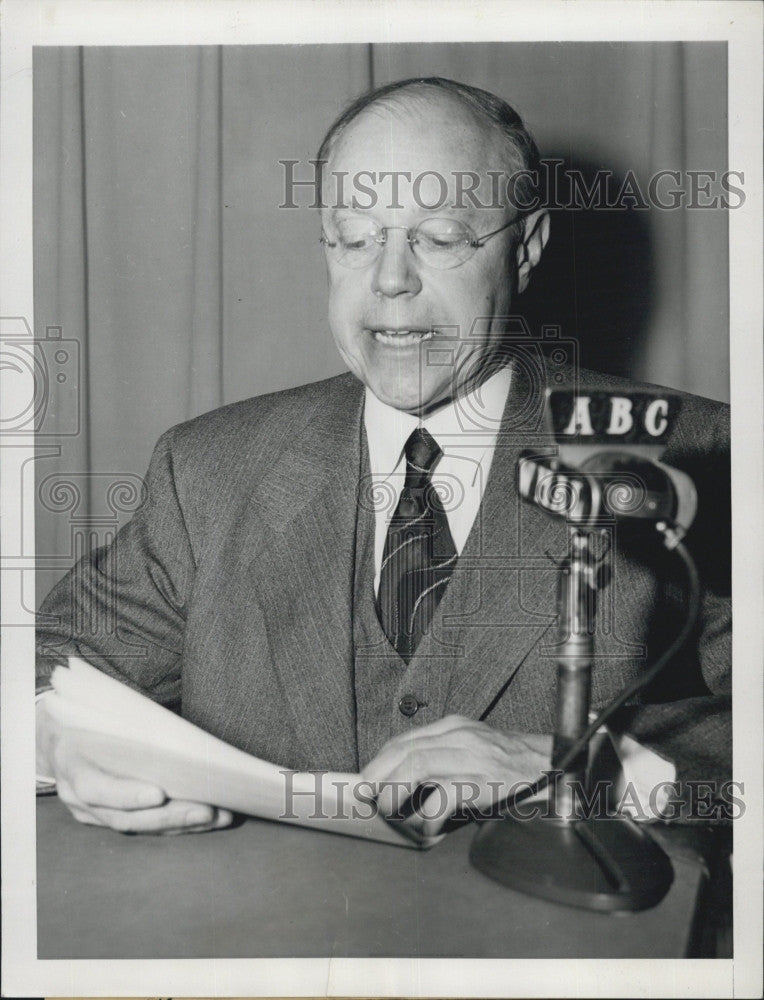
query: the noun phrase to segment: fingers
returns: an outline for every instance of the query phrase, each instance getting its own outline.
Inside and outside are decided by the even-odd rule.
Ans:
[[[376,757],[363,768],[363,776],[370,781],[379,781],[387,777],[398,768],[408,756],[426,751],[429,746],[441,746],[445,737],[454,734],[457,730],[470,731],[485,725],[460,716],[452,715],[443,718],[432,724],[403,733],[388,741]],[[456,745],[457,740],[449,740],[445,742]]]
[[[182,800],[169,800],[162,789],[150,783],[111,774],[103,770],[62,743],[58,746],[54,758],[58,795],[78,821],[92,825],[106,826],[120,832],[153,834],[208,831],[230,825],[234,816],[229,810],[219,809],[206,804]]]
[[[117,776],[104,771],[89,761],[81,759],[60,776],[58,782],[59,797],[69,804],[71,802],[88,807],[98,807],[121,810],[138,810],[161,806],[167,800],[163,790],[152,784],[135,779]]]
[[[442,833],[445,825],[456,816],[460,818],[460,824],[471,819],[470,810],[479,811],[493,800],[489,790],[485,789],[482,775],[465,776],[458,779],[441,775],[431,778],[414,789],[413,793],[394,811],[390,811],[387,803],[379,801],[380,812],[402,833],[420,844],[425,845]]]
[[[496,730],[486,724],[456,716],[450,716],[436,723],[399,736],[390,741],[363,770],[363,776],[377,789],[377,804],[380,814],[400,827],[402,831],[421,840],[438,835],[453,816],[490,813],[495,804],[513,793],[516,786],[535,779],[548,764],[551,750],[551,736],[544,734],[522,734]]]
[[[391,761],[391,768],[373,783],[378,790],[378,808],[386,817],[399,815],[402,801],[413,793],[416,788],[429,781],[436,781],[438,777],[445,774],[461,777],[467,768],[472,771],[472,762],[467,759],[467,755],[457,747],[440,745],[433,741],[421,746],[415,751],[406,752],[398,759]]]
[[[85,824],[108,827],[121,833],[170,835],[182,833],[198,833],[222,828],[231,824],[234,815],[228,810],[215,808],[207,805],[179,800],[170,800],[160,807],[140,810],[109,809],[96,806],[86,807],[73,803],[66,803],[75,819]]]
[[[463,771],[466,764],[468,771],[480,771],[484,765],[500,774],[505,773],[512,746],[505,735],[481,723],[453,716],[441,722],[449,722],[448,728],[437,723],[431,726],[422,727],[415,733],[402,734],[387,743],[376,757],[363,768],[363,775],[370,781],[401,780],[420,781],[439,773],[451,773],[451,768],[456,768],[456,773]],[[434,764],[442,769],[434,771],[428,769]]]
[[[179,800],[170,800],[160,807],[142,810],[115,810],[96,807],[89,810],[90,814],[102,824],[123,833],[160,834],[174,834],[186,832],[204,832],[229,825],[233,817],[228,810],[217,809],[207,805]]]
[[[464,783],[443,776],[432,782],[429,793],[423,799],[416,814],[414,823],[421,838],[425,839],[437,836],[448,819],[456,813],[461,807],[460,785]],[[479,776],[474,776],[473,783],[479,786]]]
[[[552,742],[551,735],[507,732],[494,729],[486,724],[452,716],[430,726],[421,727],[414,733],[407,733],[390,740],[373,760],[363,768],[363,776],[371,782],[408,781],[419,783],[438,774],[452,775],[479,774],[507,782],[533,780],[549,765]]]

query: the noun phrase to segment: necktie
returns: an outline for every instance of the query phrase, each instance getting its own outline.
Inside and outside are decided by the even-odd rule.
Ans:
[[[435,611],[453,571],[457,556],[446,515],[431,481],[431,473],[442,453],[436,442],[425,428],[416,428],[405,444],[406,471],[404,486],[388,529],[381,569],[378,603],[379,617],[388,639],[407,664],[411,660],[419,642],[428,629]]]

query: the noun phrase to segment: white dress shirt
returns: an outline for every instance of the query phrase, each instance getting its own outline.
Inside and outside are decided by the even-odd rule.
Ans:
[[[370,469],[374,485],[382,487],[376,494],[384,498],[384,503],[375,507],[375,593],[379,587],[380,570],[388,527],[405,481],[405,462],[404,447],[409,435],[421,425],[432,435],[443,453],[432,474],[432,483],[441,496],[457,554],[461,554],[479,509],[492,462],[501,421],[510,386],[511,370],[505,366],[477,388],[423,418],[398,410],[382,402],[367,388],[364,409],[364,421],[369,451]]]

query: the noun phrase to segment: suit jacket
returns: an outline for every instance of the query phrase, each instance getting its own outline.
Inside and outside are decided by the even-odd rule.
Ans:
[[[147,477],[147,501],[110,547],[88,555],[54,589],[41,607],[39,670],[43,678],[54,660],[72,651],[238,747],[287,767],[356,770],[366,762],[359,758],[352,613],[357,507],[369,470],[362,421],[363,387],[351,374],[230,405],[169,430],[158,442]],[[432,624],[432,633],[451,654],[428,673],[428,712],[397,722],[398,730],[453,713],[477,718],[504,688],[487,721],[494,726],[551,733],[555,700],[554,619],[559,560],[567,551],[565,524],[520,501],[514,484],[519,450],[539,443],[540,385],[519,368],[515,373],[480,512]],[[663,461],[688,471],[698,486],[701,507],[688,543],[699,562],[704,588],[702,613],[692,643],[653,689],[620,713],[619,725],[676,762],[680,775],[712,780],[728,774],[730,746],[729,486],[727,410],[723,405],[682,394],[683,406]],[[601,594],[593,685],[593,707],[602,707],[666,647],[682,622],[683,572],[654,539],[631,540],[617,529],[612,583]],[[630,383],[584,371],[579,383],[612,390]]]

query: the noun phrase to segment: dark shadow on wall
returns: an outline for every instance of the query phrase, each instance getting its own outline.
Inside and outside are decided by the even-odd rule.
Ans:
[[[544,325],[559,325],[562,338],[574,338],[579,345],[581,365],[616,375],[630,376],[653,311],[654,299],[654,256],[650,227],[651,213],[657,210],[636,209],[625,199],[625,207],[606,209],[597,207],[551,208],[551,230],[549,242],[528,288],[519,301],[519,308],[536,336]],[[597,173],[604,165],[566,158],[562,171],[574,168],[581,173],[587,188],[591,189]],[[623,184],[623,177],[611,175],[606,189],[614,202]],[[563,182],[557,191],[555,204],[569,205],[569,193]]]

